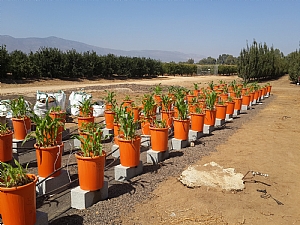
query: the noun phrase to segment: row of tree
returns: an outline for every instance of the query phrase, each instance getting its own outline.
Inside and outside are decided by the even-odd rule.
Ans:
[[[273,46],[270,49],[265,42],[264,44],[258,43],[254,40],[250,47],[247,43],[247,47],[241,50],[238,62],[238,71],[239,77],[243,78],[247,82],[251,80],[269,79],[276,78],[285,74],[286,72],[286,66],[287,62],[286,59],[279,49],[274,49]]]
[[[26,54],[18,50],[8,53],[4,45],[0,49],[0,78],[5,78],[9,72],[16,79],[23,77],[28,78],[40,78],[44,77],[55,78],[84,78],[99,77],[108,78],[115,74],[123,76],[132,77],[150,76],[163,74],[163,70],[162,63],[158,60],[147,58],[121,56],[117,56],[110,54],[101,57],[94,52],[89,52],[80,53],[73,49],[65,52],[63,52],[56,48],[41,48],[35,53]]]
[[[217,60],[211,57],[200,60],[198,64],[195,64],[193,59],[189,59],[186,63],[177,63],[173,62],[167,63],[163,63],[158,60],[142,57],[117,56],[110,54],[101,57],[94,52],[89,52],[79,53],[75,49],[64,52],[56,48],[50,48],[44,47],[33,53],[26,54],[18,50],[8,53],[5,46],[0,46],[0,79],[6,78],[11,73],[14,79],[25,78],[41,78],[45,77],[54,78],[89,78],[96,77],[109,78],[115,74],[121,76],[132,77],[153,76],[166,74],[173,75],[192,75],[196,74],[205,67],[209,67],[212,75],[215,70],[215,65],[218,65],[218,74],[227,75],[237,74],[246,81],[264,79],[276,78],[288,72],[290,76],[291,81],[297,82],[300,75],[300,51],[291,52],[286,58],[279,50],[257,42],[253,41],[252,45],[248,45],[242,49],[238,58],[225,54],[220,55]]]

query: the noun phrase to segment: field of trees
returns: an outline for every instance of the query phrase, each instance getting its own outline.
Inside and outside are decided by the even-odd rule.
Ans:
[[[149,58],[141,57],[117,56],[112,54],[104,55],[98,55],[94,52],[78,52],[74,49],[64,52],[56,48],[41,47],[38,51],[27,54],[17,50],[10,52],[7,51],[5,45],[0,46],[0,79],[10,78],[15,79],[57,78],[61,79],[78,78],[110,78],[113,76],[121,76],[131,78],[135,78],[149,76],[154,76],[166,74],[171,75],[193,75],[197,74],[197,66],[207,66],[218,65],[218,74],[223,75],[237,74],[247,82],[252,80],[269,79],[273,79],[288,73],[292,82],[296,83],[300,74],[300,52],[296,50],[285,57],[279,49],[275,49],[273,46],[269,47],[265,44],[254,42],[243,48],[237,58],[227,54],[221,54],[217,60],[211,57],[205,58],[196,63],[191,58],[186,62],[181,62],[177,63],[173,62],[164,63],[159,60]]]

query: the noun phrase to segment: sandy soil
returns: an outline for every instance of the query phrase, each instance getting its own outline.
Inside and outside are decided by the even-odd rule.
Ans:
[[[192,189],[185,187],[178,181],[178,177],[173,177],[160,184],[154,192],[154,198],[136,206],[130,215],[124,215],[125,224],[300,224],[300,211],[297,205],[300,200],[300,194],[299,190],[300,182],[296,175],[300,173],[299,160],[300,162],[299,143],[300,131],[299,127],[300,121],[299,113],[300,109],[300,90],[299,86],[290,85],[287,75],[278,81],[272,82],[273,88],[271,98],[275,99],[265,108],[258,113],[253,119],[245,124],[223,144],[219,145],[216,152],[202,158],[197,164],[201,165],[213,161],[225,167],[233,167],[238,172],[245,174],[250,170],[268,174],[268,177],[248,175],[246,180],[259,181],[255,183],[246,182],[244,191],[237,192],[228,192],[216,189],[203,187]],[[256,190],[266,190],[268,195],[264,195]]]

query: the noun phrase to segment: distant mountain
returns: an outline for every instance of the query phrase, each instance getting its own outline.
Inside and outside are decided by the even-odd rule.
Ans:
[[[68,40],[56,37],[38,38],[34,37],[28,38],[16,38],[6,35],[0,35],[0,45],[6,45],[6,49],[10,52],[15,50],[19,50],[25,53],[29,53],[30,51],[35,52],[41,47],[48,47],[57,48],[63,51],[74,49],[78,52],[95,51],[98,55],[102,55],[113,54],[118,56],[143,57],[155,59],[160,60],[163,62],[172,62],[170,61],[179,62],[184,62],[191,58],[197,62],[206,56],[195,54],[190,54],[174,51],[147,50],[136,50],[128,51],[120,50],[98,47],[75,41]]]

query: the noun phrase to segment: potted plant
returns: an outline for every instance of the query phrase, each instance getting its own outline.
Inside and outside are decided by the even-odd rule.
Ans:
[[[66,110],[63,110],[62,111],[61,106],[55,106],[57,107],[52,107],[49,111],[50,117],[54,119],[55,118],[57,118],[64,123],[66,122]]]
[[[234,110],[241,110],[242,104],[241,91],[238,87],[235,92],[235,99],[234,97],[235,106]]]
[[[81,127],[83,123],[94,123],[93,110],[91,99],[92,98],[85,98],[84,100],[80,102],[79,109],[78,124],[78,128],[80,128]]]
[[[127,108],[127,112],[129,112],[131,107],[131,104],[134,102],[129,95],[126,95],[123,101],[123,107]]]
[[[142,111],[143,115],[141,118],[141,124],[142,134],[146,135],[150,135],[150,125],[153,121],[153,117],[154,119],[156,116],[156,106],[157,106],[154,99],[152,95],[145,95],[142,104],[143,102],[143,107]]]
[[[194,92],[193,90],[194,96],[198,96],[199,92],[199,84],[200,84],[202,83],[197,84],[199,83],[195,83],[193,84],[194,86]]]
[[[235,102],[234,101],[232,97],[230,96],[229,96],[226,102],[227,106],[226,110],[226,114],[231,115],[233,115],[234,111]]]
[[[120,129],[122,133],[122,134],[118,136],[119,149],[120,153],[120,162],[122,166],[129,167],[135,167],[139,165],[140,159],[140,149],[141,139],[140,135],[137,135],[136,132],[138,128],[138,123],[134,121],[134,117],[132,113],[130,112],[125,112],[119,119],[120,125]]]
[[[161,120],[165,120],[166,122],[169,127],[173,126],[174,109],[173,111],[172,109],[172,105],[174,101],[172,97],[169,95],[162,95],[162,105],[161,116]]]
[[[105,109],[108,110],[112,109],[116,104],[116,98],[115,100],[116,95],[115,92],[106,90],[104,91],[108,94],[107,95],[105,98]]]
[[[23,142],[23,143],[31,138],[35,138],[36,142],[34,146],[36,150],[36,154],[38,169],[38,173],[40,177],[47,177],[54,172],[55,172],[51,177],[55,177],[60,175],[61,171],[60,170],[56,172],[55,171],[61,167],[61,159],[64,148],[63,142],[59,143],[57,137],[59,133],[59,127],[63,126],[63,124],[58,118],[52,119],[48,112],[44,118],[39,117],[35,115],[32,119],[36,126],[35,130],[26,135],[26,137]]]
[[[113,126],[114,132],[114,142],[117,146],[118,144],[118,139],[117,137],[121,134],[123,133],[120,130],[120,118],[125,114],[126,110],[127,109],[122,106],[123,102],[119,107],[115,106],[113,109],[114,113],[114,124],[113,122],[114,128]]]
[[[166,120],[157,120],[155,119],[150,127],[151,142],[151,146],[152,150],[157,151],[163,152],[167,150],[168,148],[168,135],[169,127]]]
[[[206,93],[206,98],[205,102],[206,106],[205,115],[204,124],[212,126],[214,126],[215,122],[216,114],[215,103],[217,99],[217,95],[215,91],[211,91]]]
[[[36,187],[37,177],[32,174],[27,174],[25,169],[15,160],[16,167],[6,163],[1,162],[0,173],[0,200],[1,198],[0,210],[2,217],[2,222],[5,224],[32,225],[34,225],[36,221]]]
[[[162,101],[161,94],[162,96],[162,90],[161,83],[157,84],[159,85],[156,85],[153,91],[154,91],[154,95],[155,101],[158,105],[160,105]]]
[[[190,124],[190,120],[188,117],[188,105],[185,103],[183,98],[177,98],[175,105],[178,111],[178,117],[176,118],[174,118],[174,138],[181,140],[187,140],[188,138],[189,128]]]
[[[12,149],[13,132],[7,127],[6,123],[2,124],[1,122],[0,125],[0,162],[6,162],[11,161],[13,156]]]
[[[80,151],[76,152],[75,156],[77,161],[78,167],[78,171],[79,183],[81,190],[94,191],[98,190],[103,187],[104,179],[104,171],[106,155],[105,151],[103,151],[102,142],[101,144],[102,136],[102,131],[100,126],[95,125],[87,127],[78,135],[76,137],[81,143],[81,147]]]
[[[199,132],[201,132],[203,131],[204,121],[205,113],[203,113],[203,111],[201,107],[198,106],[196,107],[194,112],[190,113],[191,117],[191,130]]]
[[[25,101],[23,96],[19,96],[19,98],[11,100],[9,104],[9,106],[12,112],[12,120],[14,131],[14,135],[15,139],[22,140],[24,140],[25,136],[31,131],[31,121],[30,116],[33,114],[29,104],[27,101]]]
[[[218,101],[218,102],[215,107],[216,107],[216,119],[220,119],[222,120],[226,118],[226,112],[227,106],[224,101],[220,100],[222,101]]]

